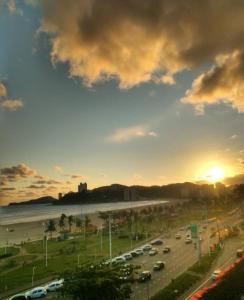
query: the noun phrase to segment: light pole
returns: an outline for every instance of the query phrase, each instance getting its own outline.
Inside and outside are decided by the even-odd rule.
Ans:
[[[79,268],[80,262],[80,254],[78,254],[77,260],[77,264]]]
[[[6,231],[6,237],[5,250],[5,255],[7,253],[8,239],[8,235],[9,229],[7,226]]]
[[[111,264],[112,254],[112,240],[111,225],[111,216],[109,213],[109,250],[110,262]]]
[[[48,251],[47,242],[48,238],[49,237],[45,236],[45,243],[46,241],[45,246],[45,265],[47,268],[48,264]]]
[[[34,284],[34,280],[35,268],[37,267],[33,266],[32,271],[32,288]]]
[[[101,233],[101,239],[100,241],[101,245],[100,247],[101,251],[101,255],[103,252],[103,227],[102,226],[100,227]]]

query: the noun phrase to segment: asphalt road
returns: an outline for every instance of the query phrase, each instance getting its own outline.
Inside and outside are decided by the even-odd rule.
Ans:
[[[175,239],[175,235],[176,231],[172,232],[172,238],[166,238],[160,237],[163,241],[163,245],[154,247],[158,249],[159,253],[154,256],[149,256],[147,252],[146,252],[140,257],[133,259],[132,264],[138,264],[142,266],[141,270],[147,270],[151,271],[152,275],[152,279],[149,281],[141,283],[135,283],[133,286],[133,293],[131,299],[137,300],[142,300],[147,299],[158,291],[169,284],[171,280],[175,278],[185,271],[196,262],[198,261],[198,250],[194,246],[194,244],[186,244],[185,240],[190,231],[178,231],[182,236],[182,238],[178,240]],[[210,226],[207,227],[209,228],[202,231],[201,236],[203,240],[201,243],[201,253],[204,254],[208,253],[208,234],[210,237]],[[165,269],[158,271],[153,271],[153,267],[154,263],[159,260],[164,261],[165,263]],[[163,255],[163,248],[166,246],[171,247],[171,252]],[[210,244],[216,243],[216,237],[210,238]]]

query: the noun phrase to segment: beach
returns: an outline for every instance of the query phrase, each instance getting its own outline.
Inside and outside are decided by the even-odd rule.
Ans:
[[[59,228],[58,225],[58,219],[64,212],[67,216],[71,215],[79,217],[82,215],[88,215],[91,220],[91,223],[99,227],[101,226],[103,221],[98,217],[99,211],[110,211],[122,209],[141,209],[142,207],[156,205],[167,205],[170,201],[174,205],[178,203],[177,198],[172,201],[168,199],[162,200],[155,200],[131,202],[104,203],[96,204],[74,205],[57,206],[55,205],[29,205],[17,206],[1,207],[0,212],[0,246],[19,244],[22,242],[38,240],[43,239],[45,232],[45,222],[51,219],[55,220],[57,232],[53,235],[58,235]]]

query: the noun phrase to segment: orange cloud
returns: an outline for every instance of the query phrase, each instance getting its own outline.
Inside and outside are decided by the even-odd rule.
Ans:
[[[22,100],[18,99],[15,100],[9,99],[2,101],[0,104],[1,107],[6,110],[13,111],[17,110],[18,109],[23,107],[24,106]]]

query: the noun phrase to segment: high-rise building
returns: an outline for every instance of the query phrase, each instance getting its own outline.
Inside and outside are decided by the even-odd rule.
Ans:
[[[78,186],[78,192],[80,193],[84,191],[87,191],[87,183],[83,183],[81,182]]]
[[[129,189],[125,189],[124,192],[124,201],[135,201],[139,200],[139,196],[138,191],[134,188],[127,188]]]
[[[58,200],[61,200],[62,198],[62,193],[58,193]]]

